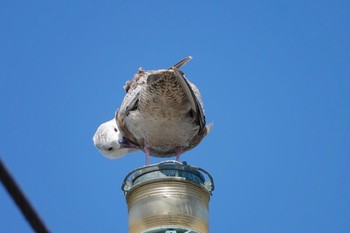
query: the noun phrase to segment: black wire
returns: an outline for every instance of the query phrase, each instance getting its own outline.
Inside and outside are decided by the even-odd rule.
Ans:
[[[20,210],[32,227],[35,232],[40,233],[49,233],[49,231],[46,227],[25,196],[18,186],[15,181],[11,176],[11,175],[7,170],[0,158],[0,179],[7,190],[9,194],[15,202]]]

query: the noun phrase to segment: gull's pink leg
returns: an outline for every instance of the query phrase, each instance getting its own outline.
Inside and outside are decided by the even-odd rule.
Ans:
[[[180,156],[182,152],[182,147],[180,146],[181,147],[176,147],[176,161],[179,161],[180,160]]]
[[[144,150],[146,154],[146,165],[149,165],[149,161],[150,149],[146,144],[144,147]]]

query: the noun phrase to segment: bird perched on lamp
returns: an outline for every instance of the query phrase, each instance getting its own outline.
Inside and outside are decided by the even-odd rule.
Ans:
[[[127,153],[139,150],[143,150],[146,155],[146,164],[149,164],[149,156],[166,158],[175,156],[178,161],[181,154],[197,146],[204,137],[209,133],[212,128],[212,124],[206,125],[202,98],[197,87],[186,78],[180,68],[193,58],[187,57],[168,69],[154,70],[147,71],[140,68],[131,81],[127,81],[125,88],[126,94],[120,107],[115,114],[115,118],[101,125],[97,130],[93,138],[95,146],[106,156],[110,158],[117,158],[122,156]]]

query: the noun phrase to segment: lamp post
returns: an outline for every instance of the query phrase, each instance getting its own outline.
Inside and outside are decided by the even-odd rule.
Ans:
[[[214,184],[211,175],[203,169],[187,165],[187,163],[182,163],[175,161],[166,161],[160,163],[142,167],[132,171],[126,176],[122,185],[128,207],[128,211],[129,233],[209,233],[209,203],[211,194],[214,189]]]

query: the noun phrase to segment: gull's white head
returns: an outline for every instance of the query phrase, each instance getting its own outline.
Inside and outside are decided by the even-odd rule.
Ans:
[[[115,119],[113,119],[100,125],[96,131],[93,137],[93,141],[96,148],[105,156],[110,159],[119,158],[128,153],[140,150],[137,146],[127,141],[120,132],[117,126]]]

